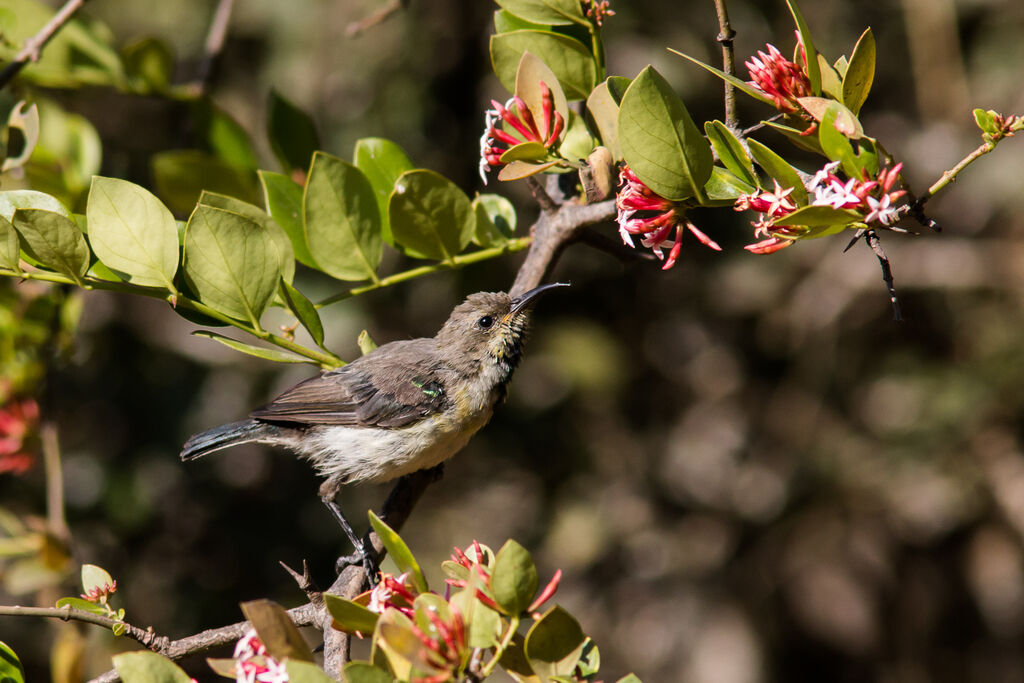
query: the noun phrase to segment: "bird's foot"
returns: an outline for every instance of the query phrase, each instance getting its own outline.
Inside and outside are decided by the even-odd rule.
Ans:
[[[364,570],[371,586],[375,586],[380,580],[379,565],[376,559],[369,552],[364,556],[358,549],[356,552],[340,557],[336,561],[336,570],[339,575],[349,566],[361,566]]]
[[[362,564],[370,585],[377,585],[379,568],[375,552],[372,547],[368,548],[354,530],[335,501],[331,497],[323,496],[322,500],[331,512],[342,528],[355,550],[352,555],[339,558],[336,565],[339,573],[346,567],[358,564]]]

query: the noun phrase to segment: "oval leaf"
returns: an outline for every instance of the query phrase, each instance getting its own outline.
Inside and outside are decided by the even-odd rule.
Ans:
[[[530,111],[539,129],[546,135],[547,131],[543,131],[544,121],[544,111],[542,91],[540,86],[541,82],[545,83],[551,91],[553,111],[561,115],[564,122],[569,120],[569,111],[566,97],[554,72],[538,57],[527,50],[523,55],[517,68],[514,93],[522,99]],[[553,125],[553,115],[551,125]]]
[[[346,664],[343,671],[343,680],[347,683],[393,683],[394,679],[388,672],[375,666],[369,662],[353,661]]]
[[[376,270],[383,255],[383,245],[376,197],[368,179],[357,167],[324,152],[315,152],[303,200],[303,214],[306,236],[310,252],[321,270],[338,279],[347,280],[376,279]]]
[[[388,216],[388,200],[398,178],[405,172],[413,169],[414,165],[400,146],[389,140],[382,138],[363,138],[356,142],[354,153],[354,163],[367,177],[375,194],[381,219],[383,240],[394,247],[394,241]]]
[[[854,114],[858,114],[870,91],[874,77],[876,57],[876,47],[872,31],[869,26],[861,35],[851,55],[848,67],[842,81],[842,101]]]
[[[709,121],[704,124],[705,132],[711,144],[721,163],[734,175],[747,184],[753,186],[757,184],[752,161],[742,144],[733,132],[721,121]]]
[[[606,80],[594,88],[587,99],[586,106],[604,146],[608,148],[614,160],[621,160],[622,155],[618,140],[618,115],[619,107],[609,90],[609,81]]]
[[[74,222],[60,214],[40,209],[19,209],[14,212],[12,223],[21,238],[23,248],[26,254],[45,266],[67,276],[81,285],[89,266],[90,252],[83,234]]]
[[[371,509],[367,514],[371,525],[395,563],[398,567],[401,573],[409,572],[411,581],[418,592],[424,592],[428,590],[425,578],[412,552],[398,534],[374,513]]]
[[[764,145],[753,139],[748,139],[748,145],[751,155],[756,162],[760,166],[783,188],[793,188],[792,198],[799,205],[805,205],[808,200],[807,192],[797,171],[776,153]],[[768,187],[764,189],[772,189]]]
[[[334,628],[350,633],[359,632],[365,634],[372,634],[380,616],[377,612],[372,611],[362,605],[329,593],[323,593],[325,604],[334,621]]]
[[[143,651],[122,654],[113,656],[113,663],[123,683],[190,683],[192,679],[183,670],[170,660],[154,652]]]
[[[81,570],[81,580],[83,588],[83,592],[88,593],[95,589],[103,589],[107,586],[113,585],[114,581],[110,574],[104,569],[96,565],[88,564],[83,564]]]
[[[565,25],[573,23],[587,23],[581,9],[581,3],[577,0],[496,0],[497,4],[513,15],[527,21],[539,24],[558,25]]]
[[[623,97],[619,113],[619,140],[625,161],[641,180],[653,191],[666,199],[679,200],[702,194],[704,185],[710,176],[713,160],[710,146],[697,128],[683,103],[660,74],[649,65],[632,82]]]
[[[203,205],[197,205],[190,218],[186,229],[184,252],[184,272],[189,285],[202,302],[221,312],[240,320],[247,320],[258,327],[258,321],[275,290],[280,274],[277,250],[263,226],[239,214]]]
[[[523,54],[528,51],[535,55],[552,70],[569,100],[584,100],[596,84],[597,71],[593,56],[588,48],[576,39],[555,32],[530,30],[519,30],[491,36],[489,48],[493,69],[502,85],[510,92],[515,92],[516,74]]]
[[[576,619],[561,607],[556,606],[549,610],[530,629],[524,641],[524,652],[532,667],[543,681],[555,676],[565,676],[571,674],[576,665],[585,644],[586,637]]]
[[[308,645],[284,608],[278,603],[265,599],[260,599],[240,604],[242,611],[255,630],[266,649],[268,655],[280,661],[287,659],[295,659],[307,662],[313,661],[313,655]]]
[[[831,206],[822,206],[813,205],[801,207],[777,221],[776,226],[799,226],[816,227],[840,225],[847,225],[862,220],[862,216],[858,212],[848,209],[837,209]]]
[[[440,260],[450,260],[470,243],[475,227],[475,217],[469,198],[457,185],[433,171],[419,169],[403,174],[398,180],[389,202],[389,213],[395,238],[398,243],[411,248],[425,257]]]
[[[510,538],[497,553],[491,579],[491,584],[495,601],[511,615],[521,614],[531,604],[539,584],[538,573],[529,552],[521,545]]]
[[[292,246],[292,250],[296,259],[303,264],[312,268],[318,268],[308,249],[303,223],[302,211],[303,199],[303,187],[285,175],[259,169],[258,173],[263,191],[266,211],[285,232]]]
[[[535,162],[546,160],[548,156],[547,149],[544,145],[538,142],[530,141],[512,146],[501,155],[500,161],[505,164],[518,160]]]
[[[528,177],[545,171],[560,163],[556,160],[539,164],[522,161],[513,161],[502,168],[498,175],[498,179],[502,181],[512,181]]]
[[[12,191],[0,192],[0,215],[10,221],[17,209],[27,208],[40,209],[53,212],[71,219],[71,213],[58,199],[45,193],[31,190],[16,190]]]
[[[99,260],[123,280],[142,286],[160,287],[175,293],[174,278],[177,272],[179,256],[177,230],[173,215],[153,194],[138,185],[119,179],[94,176],[88,196],[87,215],[90,243]]]
[[[507,243],[514,235],[517,220],[515,209],[511,202],[502,196],[494,194],[484,194],[478,196],[471,202],[476,216],[476,226],[473,237],[473,242],[479,246],[486,247],[501,246]]]
[[[291,284],[294,277],[295,267],[295,258],[290,239],[283,229],[272,217],[255,205],[232,197],[211,192],[203,191],[199,199],[200,204],[233,212],[260,224],[266,231],[272,242],[277,249],[283,280]]]
[[[65,597],[58,600],[55,606],[58,608],[67,607],[99,615],[107,615],[108,611],[106,607],[88,601],[81,598],[69,597]]]

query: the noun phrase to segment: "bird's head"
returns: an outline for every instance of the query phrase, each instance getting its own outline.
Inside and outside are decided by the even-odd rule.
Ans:
[[[567,283],[553,283],[535,288],[517,297],[511,297],[505,293],[480,292],[471,295],[462,303],[456,307],[436,337],[439,349],[448,357],[450,363],[456,366],[464,366],[467,371],[483,363],[495,363],[505,367],[510,374],[518,363],[522,345],[527,332],[529,313],[539,294],[554,287],[567,286]]]

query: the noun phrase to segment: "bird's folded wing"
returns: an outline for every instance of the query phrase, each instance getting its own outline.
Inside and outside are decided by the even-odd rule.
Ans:
[[[419,364],[405,363],[393,360],[386,364],[364,364],[358,368],[356,363],[305,381],[288,390],[270,403],[252,412],[250,416],[260,420],[304,424],[347,425],[386,428],[400,428],[443,410],[448,402],[442,377],[436,369],[424,368]]]

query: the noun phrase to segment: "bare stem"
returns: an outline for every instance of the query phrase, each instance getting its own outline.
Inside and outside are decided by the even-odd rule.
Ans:
[[[72,17],[88,0],[68,0],[61,8],[40,30],[36,35],[26,40],[22,49],[16,56],[14,60],[6,65],[0,73],[0,88],[4,87],[31,61],[37,61],[42,50],[49,41]]]
[[[992,141],[987,141],[960,161],[952,168],[944,172],[941,177],[926,190],[915,202],[918,207],[922,206],[935,194],[951,183],[955,181],[960,172],[980,157],[993,151],[996,146],[996,142]]]
[[[734,47],[733,43],[736,33],[732,28],[729,19],[725,0],[714,0],[719,26],[719,33],[715,39],[721,44],[722,53],[723,71],[729,75],[735,75],[735,66]],[[724,86],[724,113],[726,126],[735,131],[738,127],[738,119],[736,111],[736,99],[734,86],[726,80]]]
[[[41,428],[41,444],[45,468],[47,504],[47,525],[49,532],[65,543],[70,540],[70,534],[65,515],[63,474],[57,428],[52,422],[46,421]]]
[[[198,94],[201,94],[207,90],[216,63],[223,49],[225,43],[233,7],[234,0],[219,0],[217,7],[210,25],[205,44],[203,57],[199,67],[197,79],[197,86]]]
[[[408,4],[408,0],[391,0],[372,13],[362,19],[353,22],[347,25],[345,31],[346,36],[350,38],[354,37],[369,29],[382,23],[403,9]]]

